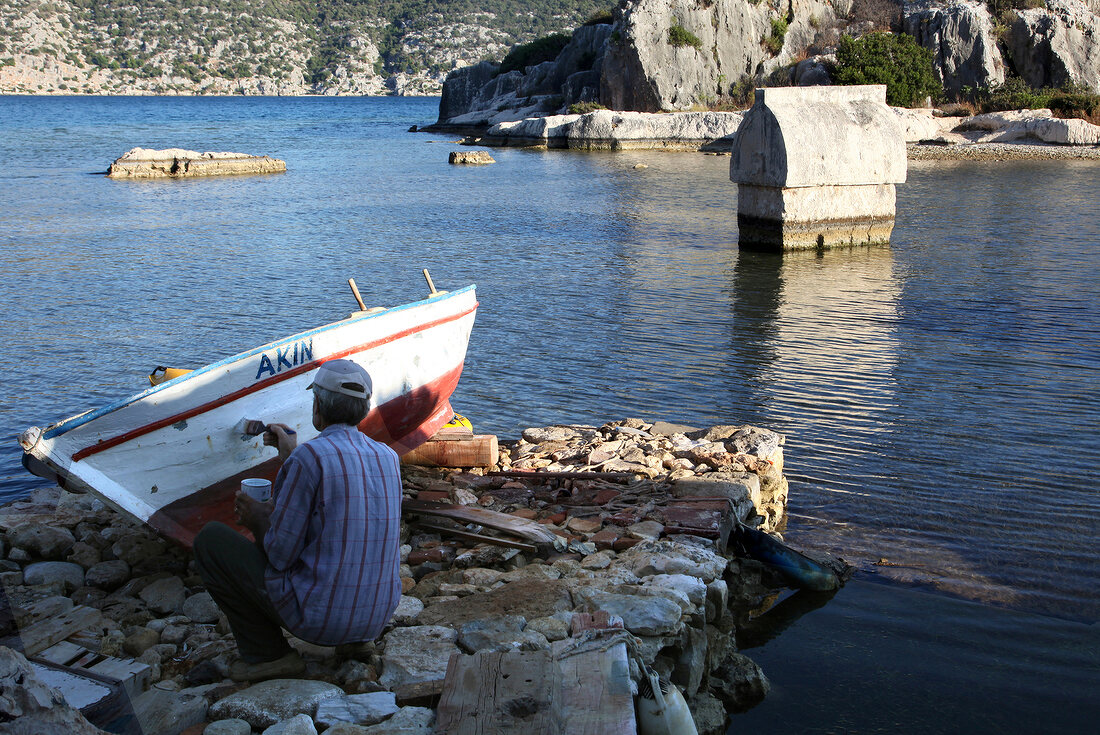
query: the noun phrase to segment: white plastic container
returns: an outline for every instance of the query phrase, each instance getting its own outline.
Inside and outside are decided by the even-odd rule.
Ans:
[[[261,502],[268,502],[271,497],[272,484],[270,480],[259,478],[247,478],[241,481],[241,490],[254,499]]]

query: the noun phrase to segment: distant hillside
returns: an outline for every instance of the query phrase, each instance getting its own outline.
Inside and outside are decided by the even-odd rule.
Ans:
[[[232,0],[5,0],[0,6],[0,93],[186,94],[438,94],[447,72],[489,58],[500,58],[512,46],[556,31],[570,30],[598,10],[607,10],[607,0]]]

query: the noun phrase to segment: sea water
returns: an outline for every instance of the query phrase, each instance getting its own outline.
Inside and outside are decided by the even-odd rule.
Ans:
[[[804,619],[844,641],[858,634],[826,618],[846,605],[868,627],[870,659],[898,655],[892,643],[912,640],[911,621],[895,604],[901,586],[933,608],[970,621],[975,632],[944,646],[998,667],[1002,637],[980,635],[982,618],[1009,614],[1037,633],[1014,657],[1053,661],[1063,697],[1094,713],[1097,672],[1049,641],[1079,635],[1077,650],[1097,652],[1100,436],[1100,165],[1094,162],[910,163],[908,182],[898,187],[897,221],[890,247],[775,256],[743,253],[737,249],[736,188],[728,179],[728,157],[686,153],[492,150],[495,166],[448,166],[453,136],[408,132],[435,119],[437,100],[388,98],[0,98],[0,298],[7,308],[0,339],[4,386],[0,401],[0,498],[13,499],[43,484],[20,468],[17,434],[138,391],[155,365],[192,367],[345,315],[356,306],[345,281],[354,276],[369,306],[401,304],[424,296],[423,267],[444,290],[476,283],[481,305],[454,405],[480,430],[514,438],[525,427],[560,422],[597,424],[628,415],[690,424],[751,423],[783,432],[791,493],[788,541],[840,555],[858,566],[863,581]],[[287,161],[286,174],[182,181],[114,181],[101,175],[112,160],[134,146],[268,154]],[[768,673],[783,680],[838,651],[824,644],[798,648],[804,662],[779,655]],[[829,731],[889,730],[857,705],[855,720]],[[991,711],[1014,694],[1003,688],[981,700]],[[758,651],[763,658],[794,636],[789,631]],[[824,702],[798,722],[831,717]],[[866,659],[850,655],[846,664],[859,672]]]

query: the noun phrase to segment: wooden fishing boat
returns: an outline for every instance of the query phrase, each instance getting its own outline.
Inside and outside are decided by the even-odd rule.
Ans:
[[[300,444],[314,437],[309,387],[314,372],[325,361],[345,357],[361,363],[372,376],[374,388],[370,412],[359,429],[403,454],[421,444],[454,416],[449,399],[459,380],[477,307],[474,285],[457,291],[434,293],[427,299],[398,307],[355,312],[349,318],[254,348],[173,378],[130,397],[42,428],[32,427],[19,436],[26,462],[36,474],[52,474],[64,488],[90,491],[111,505],[187,546],[207,520],[233,523],[232,497],[245,477],[275,478],[275,449],[263,446],[262,437],[244,434],[245,419],[284,423],[296,430]]]

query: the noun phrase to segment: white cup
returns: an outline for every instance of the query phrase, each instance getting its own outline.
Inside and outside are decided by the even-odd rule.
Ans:
[[[241,490],[254,499],[261,502],[266,502],[270,500],[272,484],[270,480],[259,478],[248,478],[241,481]]]

